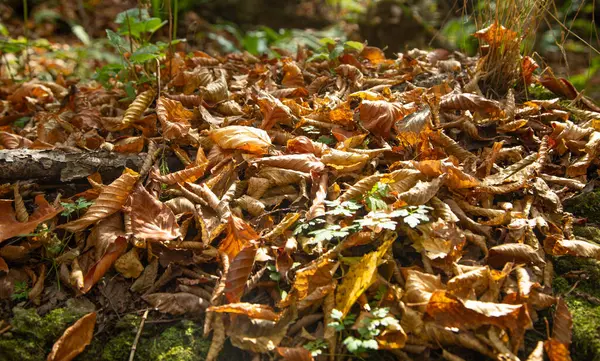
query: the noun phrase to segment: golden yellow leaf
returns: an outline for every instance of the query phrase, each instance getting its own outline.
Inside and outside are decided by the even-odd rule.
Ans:
[[[373,282],[376,276],[377,267],[381,259],[387,252],[396,238],[396,234],[391,232],[386,232],[382,245],[375,251],[367,254],[362,257],[359,262],[351,266],[341,283],[336,292],[336,309],[342,312],[344,316],[348,313],[353,305],[363,292],[367,290]]]
[[[115,263],[115,270],[120,273],[126,278],[138,278],[144,269],[144,268],[139,259],[138,253],[136,248],[133,248],[128,252],[119,257]]]

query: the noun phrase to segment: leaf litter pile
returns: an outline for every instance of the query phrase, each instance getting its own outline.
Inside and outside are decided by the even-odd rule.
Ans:
[[[556,79],[548,69],[540,75],[529,57],[520,58],[519,83],[543,85],[559,96],[555,99],[534,100],[520,86],[495,100],[482,95],[478,85],[482,59],[439,51],[411,51],[388,60],[378,48],[349,49],[329,60],[313,60],[305,49],[273,60],[239,53],[215,58],[199,51],[189,56],[177,53],[162,62],[158,86],[140,88],[134,100],[122,103],[125,92],[116,78],[112,89],[63,81],[13,83],[5,79],[0,90],[1,153],[19,152],[64,154],[82,152],[91,158],[129,155],[140,159],[133,168],[125,168],[116,179],[104,180],[101,161],[78,193],[30,179],[0,185],[0,295],[13,298],[23,283],[30,287],[25,299],[37,306],[51,301],[57,283],[72,297],[97,293],[101,283],[125,282],[124,294],[113,294],[112,305],[126,299],[128,311],[151,309],[150,317],[186,317],[204,321],[204,334],[212,340],[207,360],[216,360],[228,338],[232,346],[253,354],[297,360],[365,357],[374,351],[389,359],[470,358],[550,360],[569,360],[572,320],[564,300],[552,294],[552,256],[568,255],[600,259],[600,246],[572,235],[575,218],[563,210],[563,201],[578,194],[598,177],[600,146],[599,109],[563,79]],[[96,324],[109,316],[91,312],[66,330],[49,355],[48,360],[71,360],[91,342]],[[525,336],[534,332],[541,341],[525,352]],[[532,328],[542,317],[548,319],[543,333]],[[23,128],[12,123],[27,114],[32,118]],[[479,35],[493,42],[493,36],[483,31]]]

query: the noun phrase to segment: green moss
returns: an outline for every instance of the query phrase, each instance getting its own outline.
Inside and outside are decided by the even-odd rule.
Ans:
[[[596,227],[588,226],[575,226],[573,231],[574,235],[581,237],[594,242],[600,244],[600,228]]]
[[[568,306],[573,318],[573,337],[572,358],[575,361],[583,360],[590,361],[600,361],[600,305],[593,305],[587,301],[574,296],[569,295],[566,299]]]
[[[140,339],[136,347],[135,361],[200,361],[204,360],[211,342],[202,337],[202,325],[186,320],[166,328],[161,328],[150,325],[145,325]],[[76,361],[116,361],[127,360],[139,326],[140,318],[133,315],[126,315],[115,326],[116,335],[103,340],[95,339],[85,352]]]
[[[13,318],[11,321],[12,328],[9,336],[3,335],[0,339],[0,361],[5,361],[20,360],[29,361],[44,360],[52,345],[62,334],[67,327],[83,315],[82,314],[65,308],[56,309],[50,312],[43,317],[37,314],[36,309],[24,309],[16,306],[13,310]]]
[[[540,85],[533,85],[527,88],[527,98],[531,100],[544,100],[556,98],[557,96],[553,93],[544,87]]]
[[[104,342],[104,347],[101,354],[99,358],[89,358],[89,360],[114,361],[122,360],[126,360],[128,359],[135,336],[135,332],[123,331],[108,340],[109,341]],[[141,352],[135,354],[137,355],[136,359],[141,360],[143,359],[139,357]],[[140,348],[139,351],[143,351]]]
[[[39,342],[31,339],[19,339],[3,335],[0,339],[0,361],[41,361],[45,360],[45,349],[41,346]]]
[[[191,349],[184,346],[176,346],[171,348],[166,352],[164,352],[158,355],[157,361],[170,361],[174,360],[183,361],[192,361],[199,360],[203,359],[198,357],[200,356],[195,355]]]
[[[569,272],[576,272],[579,274],[583,273],[585,277],[579,279],[579,281],[577,289],[591,294],[598,297],[600,296],[600,288],[597,286],[600,281],[600,261],[594,259],[574,257],[575,256],[562,256],[560,257],[556,257],[554,262],[555,272],[558,275],[563,275]]]
[[[149,354],[145,360],[168,361],[200,361],[204,360],[210,346],[210,341],[203,338],[201,325],[188,320],[185,320],[176,326],[170,327],[165,330],[157,337],[146,344],[150,344],[148,348]]]
[[[580,258],[568,256],[563,256],[555,259],[554,265],[557,276],[553,281],[554,292],[558,295],[570,293],[564,296],[573,317],[573,336],[572,359],[576,361],[585,360],[600,361],[600,306],[589,302],[588,298],[600,298],[600,289],[598,285],[600,281],[600,262],[593,259]],[[567,278],[569,272],[573,272],[572,275],[581,277]],[[571,291],[577,279],[577,287]]]
[[[600,223],[600,190],[596,190],[596,191],[588,193],[584,193],[574,197],[570,199],[565,202],[566,210],[580,217],[586,218],[590,221],[596,223]]]
[[[567,292],[572,287],[569,283],[565,278],[561,277],[556,277],[553,281],[553,290],[555,294],[563,294]]]

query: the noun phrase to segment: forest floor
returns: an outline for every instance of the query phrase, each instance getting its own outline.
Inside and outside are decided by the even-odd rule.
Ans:
[[[319,48],[273,49],[263,57],[244,52],[217,54],[150,39],[164,23],[137,9],[116,16],[119,29],[107,33],[114,55],[103,45],[82,50],[63,42],[3,40],[0,72],[0,361],[75,360],[290,360],[465,360],[487,358],[501,360],[600,360],[600,107],[570,82],[519,53],[519,37],[497,23],[475,34],[487,48],[486,56],[474,57],[443,50],[410,50],[389,59],[381,49],[352,41],[322,38]]]

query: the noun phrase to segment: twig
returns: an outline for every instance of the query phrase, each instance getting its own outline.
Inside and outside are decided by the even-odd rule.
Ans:
[[[171,1],[167,0],[167,4],[169,11],[169,45],[168,49],[169,67],[169,74],[168,81],[170,82],[172,78],[172,66],[173,50],[172,46],[173,38],[173,12],[171,6]]]
[[[142,317],[136,336],[132,345],[131,350],[129,357],[129,361],[133,361],[138,343],[145,323],[147,317],[150,309],[146,309]]]
[[[6,332],[12,328],[12,326],[13,325],[9,324],[7,326],[1,329],[0,330],[0,335],[4,334]],[[5,321],[0,321],[0,326],[2,326],[3,325]]]

